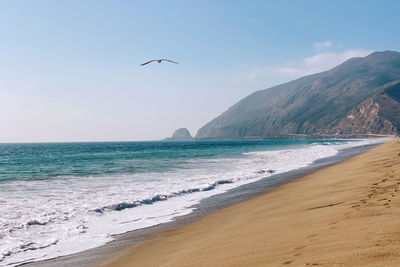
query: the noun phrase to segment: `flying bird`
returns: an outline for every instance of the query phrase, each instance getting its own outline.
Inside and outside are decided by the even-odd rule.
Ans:
[[[150,61],[149,61],[140,65],[141,66],[143,66],[155,61],[159,63],[163,62],[161,61],[166,61],[177,64],[179,63],[168,59],[155,59]]]

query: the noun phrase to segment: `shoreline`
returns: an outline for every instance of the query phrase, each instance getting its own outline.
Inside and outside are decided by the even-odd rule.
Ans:
[[[127,249],[122,256],[111,258],[102,266],[245,266],[399,266],[400,262],[400,159],[400,139],[392,139],[366,152],[336,164],[318,170],[277,188],[271,192],[226,208],[202,218],[191,224],[158,233],[155,239]]]
[[[224,193],[212,196],[193,206],[195,209],[190,214],[178,217],[171,222],[159,224],[151,227],[136,230],[113,236],[114,240],[102,246],[76,253],[41,261],[31,262],[20,265],[23,266],[78,266],[92,266],[97,265],[121,255],[121,250],[124,251],[130,247],[150,241],[163,232],[182,227],[196,222],[209,215],[236,204],[242,202],[249,200],[270,192],[284,184],[289,183],[322,168],[336,164],[356,155],[358,155],[376,146],[377,144],[347,149],[334,156],[318,160],[314,163],[306,167],[268,177],[255,182],[239,186]]]

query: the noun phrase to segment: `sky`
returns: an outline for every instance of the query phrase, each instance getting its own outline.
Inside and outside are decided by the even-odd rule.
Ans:
[[[393,50],[400,51],[400,34],[398,34],[400,1],[311,1],[172,1],[72,0],[64,1],[42,0],[0,0],[0,142],[66,142],[89,141],[131,141],[158,140],[171,135],[176,128],[187,127],[194,136],[199,128],[251,93],[310,74],[327,70],[352,57],[365,56],[374,51]],[[141,67],[140,64],[154,58],[169,58],[180,63],[154,63]]]

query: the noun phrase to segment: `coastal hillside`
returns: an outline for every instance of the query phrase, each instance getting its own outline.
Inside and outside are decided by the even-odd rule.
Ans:
[[[374,52],[363,58],[353,58],[328,71],[307,76],[267,89],[256,92],[243,99],[206,125],[199,129],[196,138],[201,139],[224,139],[269,138],[296,135],[354,137],[374,134],[383,135],[397,135],[400,131],[400,53],[393,51]]]

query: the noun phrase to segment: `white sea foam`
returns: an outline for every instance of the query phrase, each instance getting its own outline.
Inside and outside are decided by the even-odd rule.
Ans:
[[[50,180],[16,181],[0,184],[0,265],[13,266],[24,262],[41,260],[78,252],[104,244],[112,240],[112,235],[171,221],[176,217],[190,213],[194,204],[207,197],[224,192],[232,188],[276,174],[307,166],[319,159],[336,155],[339,150],[378,142],[382,140],[359,140],[361,141],[336,144],[316,144],[290,149],[246,153],[241,157],[188,160],[184,168],[176,169],[162,173],[145,173],[125,175],[108,175],[92,177],[62,177]]]

